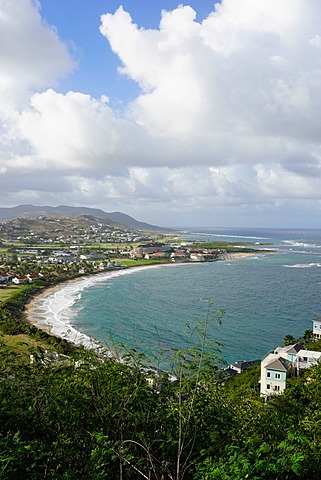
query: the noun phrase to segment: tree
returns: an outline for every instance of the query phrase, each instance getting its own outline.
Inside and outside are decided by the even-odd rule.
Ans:
[[[286,346],[294,344],[296,341],[295,337],[291,334],[287,334],[284,338],[284,346]]]
[[[119,446],[117,454],[124,464],[143,478],[156,480],[160,479],[181,480],[185,478],[191,478],[191,472],[195,469],[195,465],[200,458],[200,451],[205,448],[209,438],[216,426],[211,423],[204,423],[204,413],[215,418],[218,403],[222,404],[217,393],[217,387],[215,383],[215,375],[218,364],[222,362],[220,352],[220,343],[211,341],[209,337],[209,327],[212,322],[221,323],[222,311],[212,311],[213,304],[210,302],[204,319],[198,320],[195,326],[186,325],[188,334],[187,348],[174,351],[171,362],[170,372],[150,372],[153,382],[152,394],[140,398],[140,411],[148,414],[143,423],[150,426],[143,429],[137,437],[126,437],[122,435],[123,439]]]

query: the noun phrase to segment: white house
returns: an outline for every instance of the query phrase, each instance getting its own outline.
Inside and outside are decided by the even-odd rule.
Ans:
[[[287,378],[294,375],[300,375],[301,371],[321,362],[321,352],[306,350],[299,344],[295,344],[289,346],[276,348],[273,352],[267,355],[261,362],[260,395],[266,397],[272,394],[280,394],[285,390]]]
[[[313,337],[317,339],[321,339],[321,317],[314,320],[313,321]]]
[[[275,353],[271,353],[264,358],[261,363],[261,368],[260,391],[261,396],[267,396],[273,394],[280,394],[285,390],[286,386],[286,380],[293,372],[293,367],[292,362],[284,358],[279,354]]]
[[[19,276],[14,277],[12,280],[13,283],[17,285],[22,284],[31,283],[28,277],[26,276],[21,276],[17,275]]]
[[[298,370],[309,368],[316,364],[320,362],[321,356],[321,352],[301,349],[296,356],[295,365]]]

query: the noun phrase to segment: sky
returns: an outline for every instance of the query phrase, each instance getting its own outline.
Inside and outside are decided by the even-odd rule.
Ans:
[[[236,227],[321,228],[321,0],[222,0],[218,3],[196,0],[181,3],[170,0],[125,0],[121,2],[112,0],[0,0],[0,205],[7,208],[21,204],[83,206],[126,213],[141,221],[168,227]]]

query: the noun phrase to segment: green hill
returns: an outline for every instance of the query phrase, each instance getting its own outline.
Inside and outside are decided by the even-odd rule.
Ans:
[[[304,377],[293,379],[283,394],[272,398],[266,403],[259,397],[257,388],[258,372],[256,367],[223,386],[215,381],[215,371],[221,359],[217,344],[209,345],[207,337],[208,318],[191,327],[193,333],[188,350],[172,352],[170,374],[175,376],[175,380],[166,373],[149,367],[157,365],[157,359],[146,359],[136,350],[129,351],[124,347],[112,345],[115,355],[111,358],[69,345],[25,324],[20,312],[26,292],[21,293],[0,307],[0,476],[1,480],[59,479],[78,480],[121,479],[229,480],[254,479],[318,479],[321,456],[320,414],[321,410],[321,365],[310,369]],[[12,343],[13,338],[20,339]]]

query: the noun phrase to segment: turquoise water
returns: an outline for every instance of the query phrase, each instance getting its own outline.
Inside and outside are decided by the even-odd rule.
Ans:
[[[192,324],[199,318],[204,318],[207,312],[209,300],[213,301],[213,308],[224,310],[222,326],[213,325],[210,330],[211,338],[223,342],[222,355],[227,362],[243,359],[256,359],[282,343],[286,333],[299,336],[312,327],[311,319],[321,316],[321,231],[225,230],[206,231],[210,238],[223,235],[226,240],[238,241],[249,240],[275,242],[276,254],[261,254],[247,259],[200,264],[178,265],[141,269],[133,273],[108,279],[83,290],[73,307],[75,314],[72,324],[78,330],[96,339],[104,345],[110,343],[110,337],[147,352],[156,352],[158,348],[183,347],[186,338],[184,333],[186,322]]]

